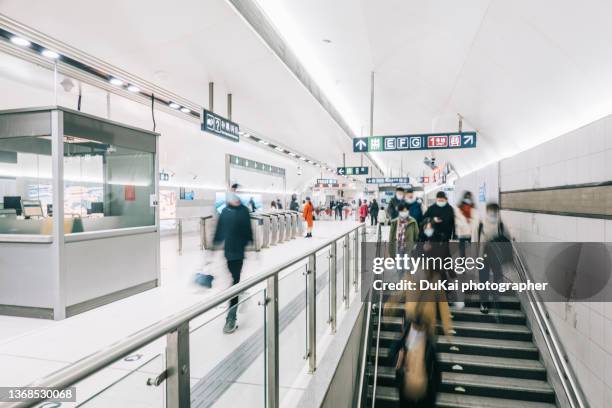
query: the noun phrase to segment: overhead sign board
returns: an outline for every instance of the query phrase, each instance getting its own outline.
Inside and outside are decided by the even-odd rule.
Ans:
[[[239,141],[239,125],[236,123],[231,121],[205,109],[203,111],[203,121],[201,125],[202,130],[228,139],[237,142]]]
[[[233,155],[229,155],[230,163],[232,166],[245,168],[261,172],[270,174],[276,176],[285,176],[285,169],[267,164]]]
[[[366,175],[370,172],[367,166],[362,166],[360,167],[338,167],[337,170],[337,174],[340,175]]]
[[[409,177],[390,177],[386,178],[367,178],[366,181],[367,184],[407,184],[411,183]]]
[[[399,151],[422,150],[452,149],[475,148],[477,136],[475,132],[454,132],[449,133],[421,134],[409,135],[387,136],[380,136],[353,138],[353,151],[358,153],[371,152]]]
[[[321,184],[330,185],[338,184],[338,180],[336,179],[317,179],[317,184]]]

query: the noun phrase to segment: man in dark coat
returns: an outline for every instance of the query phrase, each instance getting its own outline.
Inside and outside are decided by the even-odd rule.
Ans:
[[[232,192],[227,193],[227,205],[223,210],[219,218],[213,241],[216,246],[220,245],[224,242],[224,254],[227,261],[227,265],[233,280],[233,285],[239,283],[242,268],[245,256],[245,248],[249,243],[253,241],[253,234],[251,226],[250,216],[248,208],[242,204],[238,196]],[[237,327],[236,322],[236,313],[238,301],[237,296],[230,300],[230,306],[223,331],[226,333],[231,333],[235,331]]]
[[[436,202],[428,208],[424,216],[426,218],[431,218],[433,221],[434,232],[433,241],[440,242],[448,242],[454,236],[455,226],[455,220],[454,211],[451,205],[448,204],[448,200],[446,195],[443,191],[439,191],[436,196]]]

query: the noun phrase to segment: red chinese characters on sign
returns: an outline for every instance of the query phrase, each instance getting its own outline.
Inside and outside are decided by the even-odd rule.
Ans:
[[[448,147],[448,138],[447,134],[442,136],[428,136],[427,141],[428,147],[431,148],[439,148]]]
[[[459,135],[453,135],[449,136],[449,146],[452,147],[460,147],[461,145],[461,136]]]

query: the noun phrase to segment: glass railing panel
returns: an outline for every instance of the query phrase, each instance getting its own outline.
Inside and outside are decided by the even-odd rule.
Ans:
[[[316,344],[321,346],[324,336],[331,334],[329,321],[330,317],[330,287],[329,283],[330,271],[330,251],[329,248],[325,250],[317,253],[317,267],[316,286],[317,290],[316,297]],[[323,356],[323,352],[317,352],[317,361],[319,362]]]

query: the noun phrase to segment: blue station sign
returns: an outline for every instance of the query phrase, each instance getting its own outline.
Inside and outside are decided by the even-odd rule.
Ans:
[[[354,175],[365,175],[369,174],[369,170],[367,166],[363,166],[359,167],[338,167],[337,170],[337,174],[340,175],[347,175],[345,176]]]
[[[353,151],[358,153],[371,152],[402,151],[419,150],[454,149],[471,148],[475,148],[476,144],[477,136],[476,132],[456,132],[454,133],[446,133],[424,134],[389,136],[380,136],[353,138]]]

